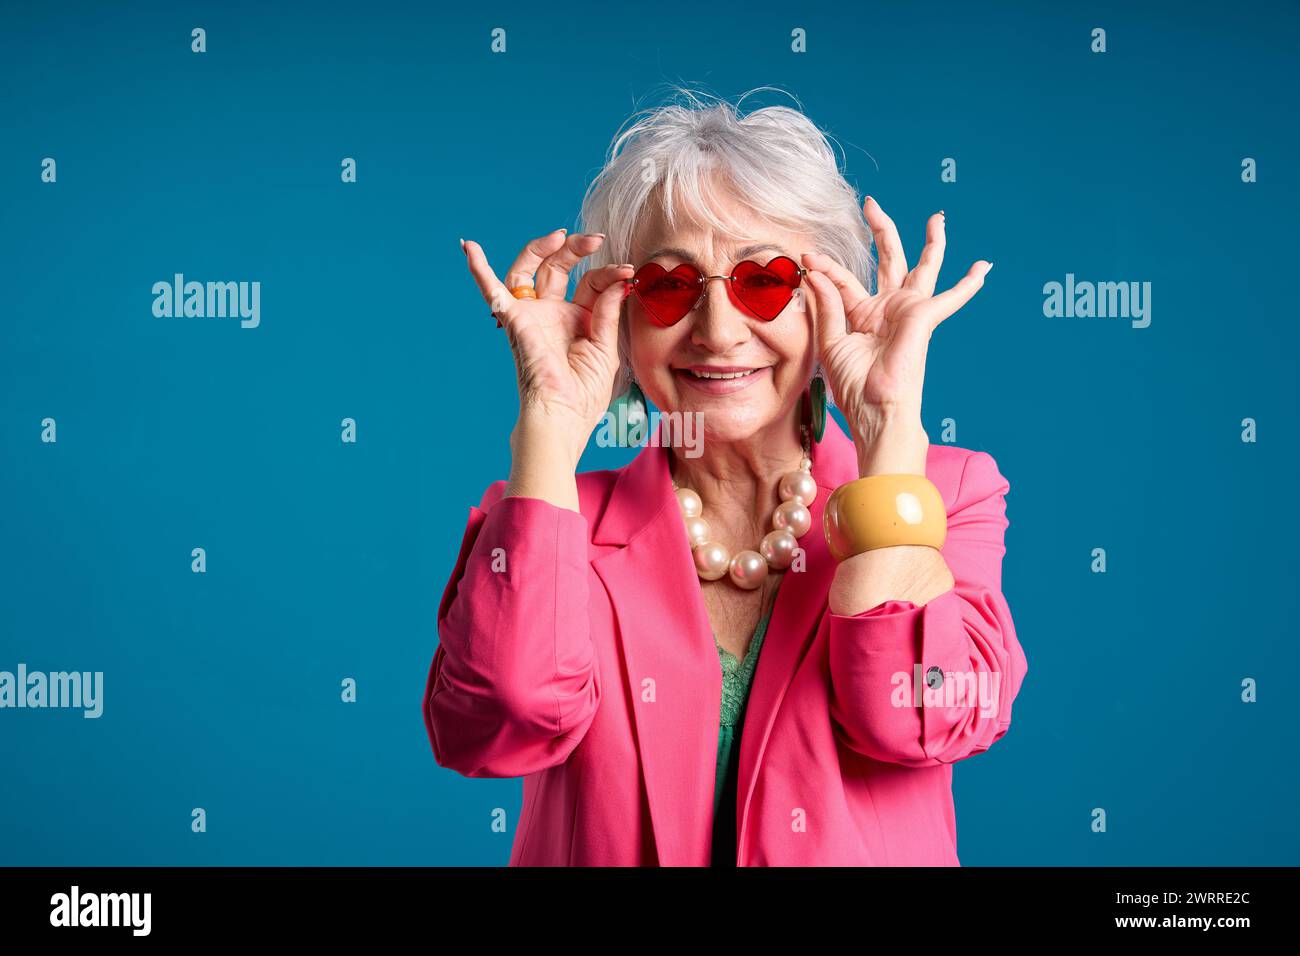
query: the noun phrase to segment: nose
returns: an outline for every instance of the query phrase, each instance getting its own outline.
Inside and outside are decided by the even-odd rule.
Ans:
[[[696,306],[692,329],[692,342],[700,347],[719,354],[724,354],[747,341],[751,334],[747,318],[732,301],[729,294],[730,284],[726,279],[714,276],[705,278],[705,288],[701,299]]]

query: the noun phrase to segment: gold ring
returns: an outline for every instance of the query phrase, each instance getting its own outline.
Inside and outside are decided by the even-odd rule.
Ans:
[[[535,288],[529,285],[521,285],[512,288],[509,290],[516,299],[537,299],[538,297]]]

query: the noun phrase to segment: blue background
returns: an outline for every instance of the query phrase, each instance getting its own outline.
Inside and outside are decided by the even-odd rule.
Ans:
[[[977,257],[997,263],[983,292],[935,335],[928,364],[925,423],[935,443],[944,417],[957,420],[956,444],[992,453],[1011,485],[1004,588],[1031,667],[1006,738],[954,772],[963,864],[1297,864],[1295,708],[1296,320],[1288,279],[1296,221],[1296,7],[1261,3],[1233,12],[1216,5],[913,5],[767,4],[617,8],[608,4],[316,5],[159,3],[6,5],[0,35],[0,260],[5,290],[0,363],[0,669],[105,671],[105,712],[0,710],[0,864],[502,864],[508,859],[521,782],[465,780],[435,765],[418,708],[437,639],[433,617],[471,505],[506,470],[516,399],[511,359],[465,270],[457,237],[478,238],[502,270],[526,239],[575,221],[579,200],[620,122],[676,81],[732,97],[755,86],[780,85],[844,146],[849,180],[884,203],[914,258],[931,211],[948,212],[947,286]],[[151,285],[178,272],[196,280],[260,280],[262,322],[153,318]],[[1042,286],[1070,272],[1082,279],[1153,282],[1152,321],[1044,318]],[[591,449],[583,467],[622,465],[630,451]],[[492,808],[507,808],[512,833],[491,833]],[[340,183],[341,158],[357,158],[358,183]],[[208,573],[190,573],[191,548],[207,548]],[[489,52],[491,28],[508,30],[508,53]],[[939,182],[942,158],[958,159],[958,183]],[[808,30],[808,53],[790,53],[791,28]],[[1089,52],[1094,26],[1108,29],[1108,53]],[[1107,549],[1109,573],[1090,573],[1092,548]],[[358,420],[358,444],[339,441],[342,418]],[[1242,678],[1259,680],[1259,702],[1240,702]],[[358,703],[340,703],[342,678],[358,680]],[[192,27],[207,29],[208,53],[190,52]],[[40,443],[44,417],[58,420],[58,444]],[[1245,156],[1259,160],[1259,183],[1240,181]],[[192,807],[208,810],[208,832],[191,833]],[[45,156],[58,160],[57,184],[39,181]],[[1090,832],[1092,808],[1106,808],[1108,833]],[[1241,442],[1242,418],[1258,420],[1259,442]]]

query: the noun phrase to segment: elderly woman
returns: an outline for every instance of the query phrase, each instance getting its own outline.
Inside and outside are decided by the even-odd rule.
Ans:
[[[440,638],[422,704],[436,762],[469,777],[524,777],[523,807],[510,858],[513,865],[957,865],[952,763],[987,749],[1006,732],[1026,664],[1001,587],[1007,483],[990,454],[929,442],[920,417],[925,360],[932,332],[980,289],[992,264],[980,260],[950,289],[935,295],[945,244],[944,214],[931,215],[921,256],[910,270],[895,225],[871,196],[860,208],[825,135],[797,110],[779,106],[755,110],[694,98],[641,114],[618,135],[582,206],[582,233],[559,230],[529,241],[502,280],[474,241],[462,241],[468,267],[513,350],[521,396],[509,478],[491,484],[470,519],[437,615]],[[613,399],[640,405],[644,395],[660,410],[703,422],[703,442],[693,453],[651,441],[623,468],[575,474],[581,454]],[[828,390],[845,417],[848,435],[825,412]]]

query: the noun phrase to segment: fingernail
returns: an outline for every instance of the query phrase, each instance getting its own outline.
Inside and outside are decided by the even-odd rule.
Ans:
[[[462,238],[458,239],[463,252],[465,249],[465,240]]]
[[[623,263],[616,267],[619,268],[635,268],[634,264],[628,263]]]
[[[586,235],[593,237],[599,238],[603,239],[606,238],[606,234],[602,233],[587,233]]]
[[[557,231],[561,233],[567,233],[567,228],[561,228],[557,230]]]
[[[990,261],[988,268],[986,270],[986,275],[992,269],[993,265],[994,264]]]

